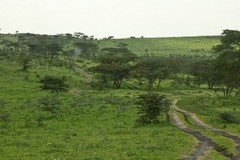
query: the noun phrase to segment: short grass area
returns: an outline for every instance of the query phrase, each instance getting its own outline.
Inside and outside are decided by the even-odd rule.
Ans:
[[[136,54],[140,56],[146,55],[147,53],[150,55],[163,56],[172,54],[173,55],[203,55],[201,56],[207,55],[205,56],[211,55],[211,50],[212,46],[214,46],[220,43],[219,36],[209,36],[203,37],[205,36],[201,37],[184,37],[162,38],[146,38],[140,39],[142,38],[122,39],[104,40],[98,41],[98,46],[99,44],[100,48],[115,47],[120,43],[124,43],[128,45],[129,50]]]

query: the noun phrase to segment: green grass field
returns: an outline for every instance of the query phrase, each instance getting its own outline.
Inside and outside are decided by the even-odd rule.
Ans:
[[[219,37],[217,36],[207,36],[205,37],[184,37],[162,38],[142,38],[144,39],[137,38],[129,39],[103,40],[99,41],[98,45],[99,43],[100,48],[112,47],[116,47],[119,43],[123,43],[128,44],[128,46],[129,50],[136,54],[141,56],[146,55],[146,51],[147,51],[149,55],[153,55],[162,56],[173,54],[174,55],[181,55],[179,54],[186,55],[211,55],[211,47],[220,43]]]
[[[75,75],[70,69],[52,67],[48,68],[34,68],[26,72],[19,71],[17,65],[2,61],[0,65],[1,70],[0,77],[1,90],[0,95],[1,110],[0,133],[1,137],[0,142],[0,160],[17,159],[114,159],[177,159],[183,155],[187,155],[195,144],[194,138],[171,125],[163,123],[161,125],[139,126],[136,125],[137,113],[136,107],[133,102],[136,96],[145,91],[124,90],[116,90],[94,91],[85,88],[82,77]],[[39,110],[38,105],[38,99],[45,96],[50,96],[53,94],[39,89],[39,78],[45,75],[65,75],[71,88],[79,92],[73,92],[61,93],[59,96],[60,102],[57,113],[52,118],[50,113]],[[111,99],[121,99],[120,103],[109,103],[108,100]]]
[[[90,61],[77,63],[84,72],[77,72],[72,69],[64,67],[39,66],[32,64],[32,67],[27,71],[22,71],[20,66],[15,62],[2,58],[0,64],[0,160],[19,159],[29,160],[42,159],[66,159],[73,160],[77,159],[90,160],[121,159],[137,159],[153,160],[157,159],[166,160],[174,160],[190,154],[197,142],[194,137],[163,121],[159,124],[153,124],[140,126],[136,122],[138,115],[137,107],[134,103],[138,95],[148,92],[145,87],[138,90],[129,89],[123,84],[122,89],[113,89],[109,88],[101,90],[93,90],[87,84],[91,75],[83,70],[93,65]],[[226,123],[221,119],[219,115],[224,112],[231,112],[240,113],[239,103],[240,97],[234,97],[222,98],[221,93],[217,93],[206,89],[206,86],[199,87],[195,86],[187,87],[185,86],[173,87],[168,80],[162,83],[160,89],[154,89],[155,92],[166,95],[171,99],[179,99],[178,106],[186,110],[195,113],[206,123],[213,126],[238,135],[240,130],[239,124]],[[178,38],[158,38],[98,40],[99,48],[114,47],[121,43],[126,43],[131,51],[141,56],[145,54],[162,56],[171,55],[211,55],[211,47],[219,43],[219,37],[182,37]],[[54,93],[40,90],[40,85],[39,80],[47,75],[52,75],[60,77],[65,77],[69,86],[68,92],[60,93],[58,97],[59,101],[56,112],[52,118],[51,113],[41,110],[40,106],[40,102],[43,97],[57,97]],[[236,154],[232,140],[220,136],[190,124],[185,124],[191,129],[200,132],[214,140],[219,146],[223,146],[230,153]],[[224,160],[228,159],[214,150],[213,150],[202,159],[209,160]],[[15,36],[5,35],[4,39],[12,41],[16,40]]]

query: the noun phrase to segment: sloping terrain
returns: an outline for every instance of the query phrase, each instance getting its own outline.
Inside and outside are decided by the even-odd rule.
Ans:
[[[100,48],[111,47],[115,47],[122,43],[123,44],[127,44],[129,50],[136,54],[141,56],[148,55],[162,56],[171,55],[200,55],[205,56],[211,55],[211,47],[220,43],[219,37],[217,36],[210,36],[202,37],[198,36],[200,37],[184,37],[162,38],[146,38],[140,39],[142,38],[122,39],[104,40],[98,41]]]

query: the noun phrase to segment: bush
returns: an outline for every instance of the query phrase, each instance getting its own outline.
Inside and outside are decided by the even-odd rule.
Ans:
[[[67,89],[68,85],[64,82],[66,81],[65,77],[59,78],[60,77],[49,76],[45,76],[44,78],[40,80],[40,83],[43,84],[39,87],[43,90],[51,90],[49,91],[54,92],[58,95],[59,92],[67,91]]]
[[[38,100],[39,106],[38,106],[41,111],[43,111],[51,113],[52,117],[61,109],[59,107],[60,103],[60,99],[59,101],[58,97],[57,97],[51,96],[53,97],[40,97]]]
[[[225,112],[221,114],[220,113],[220,118],[226,122],[229,123],[234,123],[239,124],[240,122],[240,117],[239,113],[235,112]]]
[[[149,93],[141,95],[138,96],[136,104],[140,106],[138,107],[139,113],[139,118],[138,122],[143,123],[152,123],[160,121],[158,119],[158,118],[162,113],[166,114],[166,121],[169,121],[169,117],[168,115],[170,103],[169,98],[168,100],[165,96],[157,94],[158,93]]]
[[[0,114],[0,119],[6,124],[8,124],[10,121],[10,117],[11,115],[7,112],[3,112],[1,113]]]

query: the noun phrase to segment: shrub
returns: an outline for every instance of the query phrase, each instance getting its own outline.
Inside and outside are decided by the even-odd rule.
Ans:
[[[220,114],[220,118],[223,120],[228,123],[234,123],[239,124],[240,122],[240,117],[239,113],[235,112],[224,112]]]
[[[169,121],[169,117],[168,115],[170,103],[169,98],[168,100],[165,96],[157,94],[158,93],[148,93],[146,94],[140,95],[138,96],[136,104],[140,105],[139,106],[138,108],[139,112],[139,120],[137,120],[141,123],[152,123],[160,121],[158,119],[158,118],[162,112],[166,114],[166,120]]]
[[[10,117],[11,115],[7,112],[3,112],[1,113],[0,114],[0,119],[6,124],[8,124],[10,121]]]
[[[59,92],[67,91],[67,89],[68,85],[64,82],[67,80],[63,77],[62,78],[51,76],[45,76],[44,78],[40,80],[40,83],[43,84],[39,87],[43,90],[51,90],[49,91],[54,92],[58,95]]]
[[[56,97],[40,97],[38,100],[39,105],[39,109],[42,111],[48,112],[51,113],[52,117],[60,110],[59,106],[60,104],[60,100]]]

